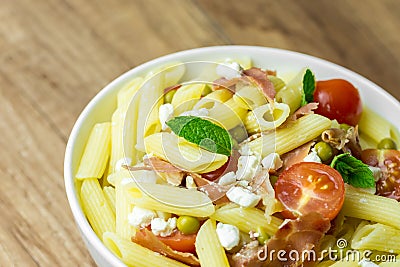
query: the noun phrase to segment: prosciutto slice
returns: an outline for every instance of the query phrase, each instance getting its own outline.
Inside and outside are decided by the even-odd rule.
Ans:
[[[264,71],[259,68],[254,67],[247,70],[244,70],[243,73],[250,81],[251,82],[253,82],[258,85],[258,87],[263,90],[262,91],[265,96],[268,100],[268,102],[273,102],[276,92],[273,83],[267,78],[268,71]]]
[[[136,232],[134,236],[131,238],[134,243],[136,243],[153,251],[161,254],[168,257],[182,262],[192,266],[200,266],[200,263],[197,257],[196,257],[191,253],[185,253],[178,251],[174,250],[170,247],[158,239],[152,232],[145,228]]]
[[[361,153],[362,149],[359,143],[358,126],[354,127],[350,127],[347,131],[337,128],[332,128],[324,131],[321,136],[322,140],[328,143],[333,147],[339,150],[343,150],[345,152],[349,152],[353,156],[359,159],[361,157]]]

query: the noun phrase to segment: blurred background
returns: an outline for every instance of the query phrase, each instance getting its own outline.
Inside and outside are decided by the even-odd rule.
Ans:
[[[0,188],[0,262],[6,266],[94,266],[74,224],[64,191],[62,172],[63,157],[66,143],[74,122],[89,100],[109,82],[124,72],[144,62],[169,53],[197,47],[234,44],[267,46],[292,50],[323,58],[353,70],[373,81],[400,100],[400,1],[396,0],[280,0],[253,0],[247,1],[231,0],[55,0],[0,0],[0,145],[0,173],[2,181]]]

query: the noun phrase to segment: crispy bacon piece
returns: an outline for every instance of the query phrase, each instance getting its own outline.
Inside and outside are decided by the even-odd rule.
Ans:
[[[329,143],[333,147],[339,150],[343,150],[344,152],[348,152],[356,158],[360,158],[362,149],[359,143],[358,126],[354,127],[351,127],[346,131],[342,129],[334,128],[326,130],[322,133],[321,137],[323,141]]]
[[[256,84],[261,88],[263,93],[266,97],[268,100],[268,102],[272,102],[275,96],[276,92],[272,82],[267,78],[268,71],[264,71],[259,68],[254,67],[243,71],[243,74],[247,76],[250,81],[250,82],[254,82]]]
[[[309,142],[293,150],[282,155],[281,158],[283,162],[283,168],[280,170],[284,170],[295,164],[299,162],[302,162],[305,157],[309,154],[311,148],[314,143],[315,142]]]
[[[150,231],[145,228],[138,231],[136,231],[135,235],[130,239],[135,243],[136,243],[153,251],[161,254],[170,258],[174,259],[192,266],[200,266],[200,263],[197,257],[191,253],[185,253],[174,250],[170,247],[162,242]]]
[[[305,215],[295,220],[289,220],[281,226],[274,236],[268,241],[267,246],[269,252],[273,250],[277,251],[282,250],[286,251],[285,257],[289,261],[281,262],[275,257],[271,259],[268,257],[266,266],[298,266],[299,264],[303,264],[303,266],[311,266],[318,257],[316,254],[315,260],[310,252],[309,256],[302,260],[302,255],[307,256],[306,252],[317,249],[320,241],[330,227],[329,219],[324,218],[321,214],[313,212]],[[297,261],[290,259],[289,252],[294,250],[298,252],[299,260]]]

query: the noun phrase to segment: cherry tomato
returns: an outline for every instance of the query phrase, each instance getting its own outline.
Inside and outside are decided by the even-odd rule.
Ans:
[[[237,167],[238,159],[240,155],[238,151],[239,150],[233,150],[231,156],[229,157],[227,162],[219,168],[218,169],[211,172],[201,174],[203,178],[204,178],[210,181],[214,181],[216,180],[223,175],[229,172],[238,170],[237,169]]]
[[[182,252],[186,252],[195,253],[195,245],[196,235],[198,234],[192,234],[186,235],[180,232],[181,231],[176,231],[171,235],[166,237],[156,236],[160,239],[159,240],[173,249]]]
[[[367,149],[362,151],[361,158],[362,161],[371,166],[378,167],[382,170],[381,176],[376,185],[377,193],[375,194],[395,199],[400,202],[400,150],[376,149]]]
[[[358,90],[348,81],[341,79],[333,79],[329,80],[316,82],[316,88],[314,92],[314,101],[319,103],[316,113],[327,117],[331,119],[336,119],[340,123],[345,123],[354,126],[359,123],[362,111],[362,102]]]
[[[331,219],[335,218],[343,205],[344,197],[344,182],[339,172],[325,164],[312,162],[300,162],[283,171],[280,175],[275,185],[276,196],[288,211],[282,215],[288,218],[293,218],[293,216],[304,215],[311,212],[318,212],[326,218]]]

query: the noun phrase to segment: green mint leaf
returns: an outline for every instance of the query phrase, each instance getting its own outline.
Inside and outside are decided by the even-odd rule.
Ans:
[[[333,160],[330,166],[338,171],[341,175],[345,183],[347,183],[355,187],[366,188],[375,187],[375,182],[373,174],[369,167],[361,161],[347,153],[336,156]]]
[[[230,134],[223,128],[215,124],[208,120],[193,116],[178,116],[166,122],[166,123],[171,129],[174,133],[192,143],[196,144],[205,149],[212,152],[229,156],[231,155],[232,145],[232,140]]]
[[[313,96],[315,89],[315,78],[313,74],[310,69],[307,69],[303,77],[302,86],[302,97],[301,106],[303,106],[309,103],[314,101],[314,97]]]

